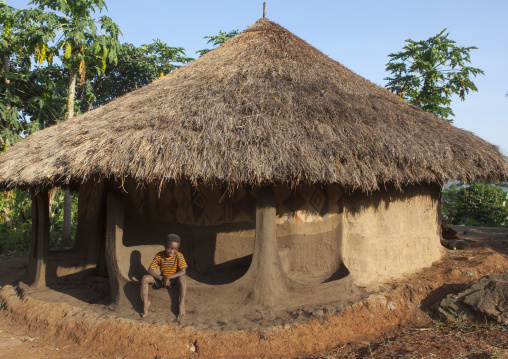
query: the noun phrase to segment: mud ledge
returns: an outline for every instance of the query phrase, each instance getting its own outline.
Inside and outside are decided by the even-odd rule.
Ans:
[[[55,337],[61,340],[73,342],[92,348],[95,354],[108,357],[125,355],[141,358],[153,358],[158,355],[166,358],[175,357],[260,357],[282,357],[325,352],[346,343],[372,340],[401,326],[427,326],[431,320],[424,310],[456,287],[488,274],[504,272],[508,266],[508,259],[506,255],[485,247],[474,247],[464,251],[449,251],[441,261],[409,278],[405,281],[384,285],[366,299],[342,310],[339,314],[319,319],[309,319],[303,322],[296,321],[282,325],[252,330],[203,330],[183,324],[148,323],[129,319],[116,317],[114,312],[99,312],[63,303],[48,302],[34,298],[27,287],[22,282],[16,286],[5,285],[0,292],[3,314],[13,321],[24,324],[33,332],[45,337]]]

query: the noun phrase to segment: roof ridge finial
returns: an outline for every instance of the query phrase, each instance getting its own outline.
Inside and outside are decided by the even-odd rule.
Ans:
[[[263,5],[263,18],[266,18],[266,2],[264,2]]]

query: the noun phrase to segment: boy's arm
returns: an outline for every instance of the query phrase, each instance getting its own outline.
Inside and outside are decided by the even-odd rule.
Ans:
[[[154,278],[160,280],[158,281],[162,281],[163,278],[162,275],[157,274],[155,270],[159,265],[158,254],[156,254],[150,265],[148,269],[148,273]]]
[[[156,273],[154,269],[150,268],[148,268],[148,272],[151,276],[160,281],[164,280],[163,279],[163,276]]]
[[[171,279],[179,277],[186,274],[186,268],[182,268],[181,270],[173,274],[165,276],[162,277],[161,281],[165,287],[168,287]]]
[[[171,279],[176,278],[178,277],[186,274],[186,268],[183,268],[181,269],[177,272],[176,273],[163,277],[166,278]]]
[[[165,286],[169,285],[169,280],[175,278],[185,275],[186,275],[186,271],[187,265],[183,256],[180,252],[177,255],[177,268],[179,268],[179,270],[175,273],[164,277],[164,281],[163,282]],[[164,282],[167,280],[167,283]]]

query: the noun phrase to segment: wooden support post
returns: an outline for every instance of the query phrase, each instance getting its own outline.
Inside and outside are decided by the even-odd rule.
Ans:
[[[32,286],[37,287],[42,287],[46,286],[46,268],[49,249],[50,226],[49,215],[49,198],[47,190],[42,190],[34,195],[33,204],[36,203],[37,219],[36,217],[37,226],[36,230],[37,236],[34,248],[36,253],[35,256],[35,272]]]
[[[255,304],[266,306],[274,306],[281,300],[286,289],[286,279],[279,256],[276,233],[276,203],[274,190],[271,188],[260,188],[257,193],[255,241],[252,261],[249,271],[250,278],[253,278],[253,297]]]
[[[107,222],[105,250],[106,261],[110,285],[110,292],[111,302],[115,304],[122,304],[126,298],[122,291],[125,284],[125,280],[121,274],[118,266],[117,249],[117,245],[122,242],[123,234],[124,210],[123,196],[110,192],[107,197]]]

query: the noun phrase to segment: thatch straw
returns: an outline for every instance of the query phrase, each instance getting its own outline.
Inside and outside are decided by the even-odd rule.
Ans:
[[[152,83],[119,98],[100,108],[29,136],[0,156],[0,185],[5,187],[62,185],[73,182],[81,182],[90,177],[123,179],[130,178],[142,183],[187,179],[195,183],[222,183],[234,187],[246,184],[258,185],[279,182],[295,185],[301,182],[314,183],[337,183],[347,189],[374,190],[385,184],[402,185],[425,182],[441,183],[451,180],[505,180],[508,175],[507,162],[497,148],[468,132],[455,128],[444,121],[409,104],[387,90],[373,84],[344,67],[280,26],[266,19],[261,19],[241,34],[195,61]]]

